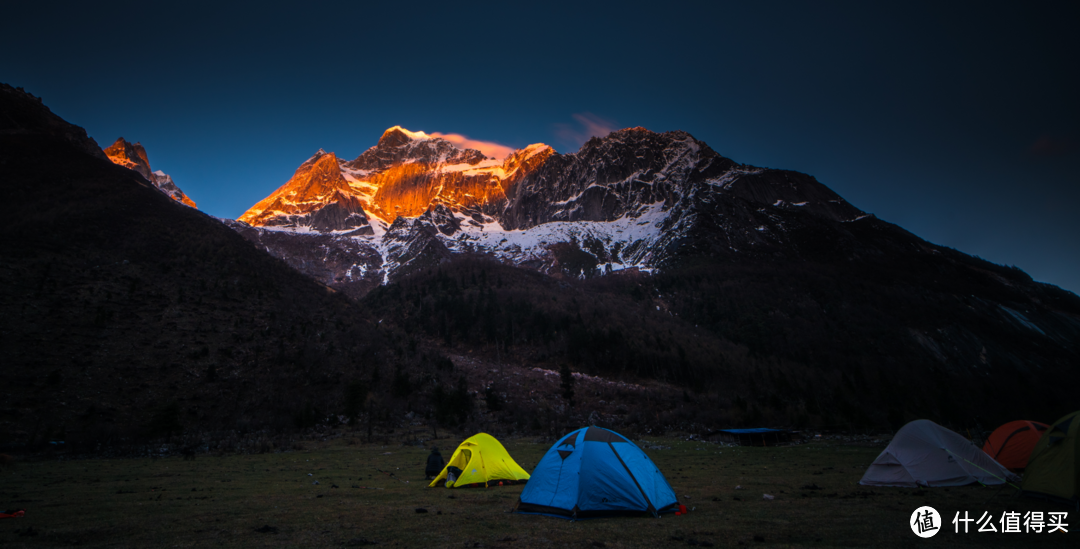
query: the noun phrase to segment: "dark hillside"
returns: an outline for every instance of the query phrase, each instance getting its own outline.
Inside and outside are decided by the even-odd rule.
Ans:
[[[498,263],[481,256],[455,256],[454,260],[403,277],[399,282],[377,288],[361,302],[405,331],[449,348],[484,348],[490,355],[503,354],[509,359],[557,368],[565,360],[579,371],[635,382],[650,380],[679,383],[712,390],[719,386],[712,383],[698,384],[728,372],[720,357],[726,353],[739,354],[738,348],[675,317],[649,294],[652,284],[648,276],[619,277],[619,291],[610,291]]]
[[[814,262],[774,259],[734,262],[699,256],[682,256],[658,275],[630,274],[561,280],[476,257],[460,257],[373,291],[361,302],[407,331],[434,341],[446,349],[480,349],[492,359],[501,356],[555,370],[564,361],[583,373],[630,381],[657,380],[673,383],[711,401],[707,415],[736,424],[811,425],[841,427],[896,427],[921,416],[956,425],[994,425],[1015,417],[1048,417],[1080,405],[1073,387],[1079,382],[1080,304],[1076,296],[1053,286],[1036,283],[1017,269],[1002,267],[943,248],[936,253],[882,254],[858,262]],[[855,229],[852,236],[867,248],[898,246],[897,239],[915,238],[876,219],[873,226]]]
[[[53,440],[92,442],[164,436],[176,431],[286,431],[343,408],[344,388],[350,380],[366,379],[382,364],[386,339],[353,303],[259,250],[217,220],[174,201],[151,187],[138,173],[112,164],[86,143],[85,132],[55,117],[33,97],[5,85],[0,91],[0,113],[0,135],[0,199],[5,207],[5,226],[0,244],[0,337],[4,377],[0,397],[0,446],[31,447]]]

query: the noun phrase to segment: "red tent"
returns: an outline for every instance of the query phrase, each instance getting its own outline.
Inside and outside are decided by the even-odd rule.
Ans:
[[[997,428],[988,438],[983,447],[983,451],[1005,467],[1011,470],[1018,471],[1026,468],[1032,450],[1044,432],[1048,429],[1048,425],[1038,422],[1023,420],[1017,420],[1005,424]]]

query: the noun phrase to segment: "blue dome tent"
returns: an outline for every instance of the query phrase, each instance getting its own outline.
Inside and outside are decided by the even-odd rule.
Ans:
[[[533,471],[529,482],[522,491],[516,510],[523,513],[537,513],[576,519],[603,516],[644,513],[657,516],[661,513],[678,510],[679,505],[673,490],[657,467],[640,448],[618,433],[602,428],[593,426],[570,433],[550,448]]]

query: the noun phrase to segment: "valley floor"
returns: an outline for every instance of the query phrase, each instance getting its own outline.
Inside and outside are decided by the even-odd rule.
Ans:
[[[21,462],[0,472],[0,509],[26,508],[25,518],[0,519],[0,545],[11,548],[56,547],[405,547],[714,547],[763,546],[793,547],[1008,546],[1077,546],[1068,534],[1002,533],[998,521],[1004,511],[1069,511],[1068,523],[1076,523],[1080,514],[1065,506],[1013,496],[1013,490],[975,486],[946,489],[866,488],[857,482],[884,445],[832,439],[782,447],[750,448],[671,438],[636,441],[659,466],[690,513],[684,516],[665,515],[661,518],[607,518],[573,522],[556,518],[511,513],[522,486],[451,490],[427,487],[422,471],[430,445],[437,445],[447,459],[460,440],[456,437],[424,442],[425,446],[364,444],[360,432],[288,452],[224,457],[54,460]],[[552,442],[525,437],[501,440],[522,467],[531,472]],[[913,511],[924,504],[939,510],[945,523],[937,536],[919,540],[907,524]],[[989,511],[999,532],[978,532],[974,522],[970,533],[954,533],[951,519],[957,511],[977,518]]]

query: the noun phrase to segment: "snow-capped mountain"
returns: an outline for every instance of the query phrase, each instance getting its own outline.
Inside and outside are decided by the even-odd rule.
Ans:
[[[192,441],[208,431],[259,432],[318,416],[312,403],[333,414],[348,380],[369,380],[386,415],[409,408],[438,419],[439,386],[499,391],[508,407],[498,414],[489,405],[482,419],[521,432],[546,433],[563,415],[540,395],[554,391],[518,375],[565,366],[611,385],[579,403],[571,422],[596,417],[639,433],[764,424],[895,428],[918,416],[962,425],[981,414],[991,425],[1017,417],[1055,417],[1074,406],[1080,336],[1080,297],[1023,273],[934,244],[852,207],[808,175],[738,165],[685,134],[624,130],[591,141],[574,154],[561,155],[542,145],[526,147],[499,161],[399,127],[351,163],[322,152],[246,222],[227,221],[249,241],[202,212],[177,206],[133,171],[113,164],[83,129],[67,123],[23,90],[0,84],[0,179],[12,220],[1,242],[0,329],[11,367],[8,412],[0,415],[0,443],[26,448],[43,439],[25,425],[54,425],[78,444],[106,442],[108,433],[141,433],[168,401]],[[600,276],[577,282],[564,277],[602,274],[608,269],[657,269],[656,276]],[[310,281],[312,277],[363,299],[345,300]],[[248,244],[250,240],[288,262],[291,270]],[[399,378],[413,388],[405,399],[395,393]]]
[[[196,203],[181,190],[173,181],[171,177],[160,170],[152,171],[144,147],[138,142],[133,144],[120,137],[109,147],[104,150],[105,155],[114,163],[131,169],[143,176],[146,180],[154,184],[156,188],[175,200],[193,208],[197,208]]]
[[[641,128],[624,129],[589,141],[576,153],[560,154],[542,143],[519,149],[501,161],[470,149],[460,149],[446,140],[396,126],[385,131],[377,144],[350,162],[321,150],[301,165],[290,180],[231,224],[251,241],[325,283],[359,295],[407,270],[460,253],[485,253],[508,263],[554,274],[584,275],[625,269],[654,270],[681,253],[706,250],[710,254],[799,253],[788,241],[791,228],[808,222],[831,225],[856,222],[869,217],[808,175],[746,166],[727,159],[684,132],[657,133]]]

